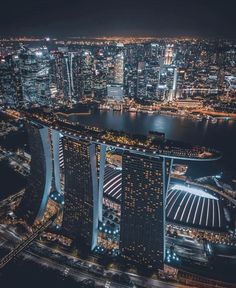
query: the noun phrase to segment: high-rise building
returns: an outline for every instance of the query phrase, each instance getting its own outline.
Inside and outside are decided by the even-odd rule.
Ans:
[[[95,145],[88,142],[75,140],[64,136],[62,139],[64,158],[65,180],[65,184],[64,193],[65,201],[62,226],[67,235],[74,239],[79,241],[79,243],[91,249],[95,248],[97,239],[98,219],[98,190],[97,173],[96,158]]]
[[[146,97],[151,99],[155,99],[156,98],[157,88],[159,77],[159,73],[160,69],[158,64],[154,62],[148,62],[150,63],[146,63]]]
[[[176,98],[177,80],[177,68],[174,66],[163,66],[160,71],[159,81],[157,89],[157,96],[158,100],[166,100],[171,101]]]
[[[167,45],[166,50],[165,48],[164,63],[166,65],[172,65],[173,61],[173,45],[169,45],[171,44]]]
[[[52,176],[52,167],[51,144],[50,135],[48,127],[42,126],[39,124],[32,124],[27,124],[27,128],[29,136],[29,142],[31,157],[31,168],[25,193],[21,202],[16,212],[18,216],[24,219],[30,226],[37,220],[42,220],[44,214],[48,199],[51,190]]]
[[[178,71],[176,67],[174,66],[173,66],[168,69],[167,78],[167,86],[169,90],[168,97],[168,101],[173,101],[176,97],[177,87],[177,83]]]
[[[47,48],[38,49],[36,50],[23,48],[19,56],[20,58],[20,66],[21,80],[22,86],[23,100],[25,103],[43,105],[48,105],[51,103],[50,84],[49,72],[50,68],[49,63],[49,54]]]
[[[137,82],[137,98],[142,98],[146,97],[146,72],[145,68],[146,64],[147,63],[143,62],[144,61],[138,63],[138,67]]]
[[[137,95],[137,70],[138,62],[137,51],[137,47],[134,45],[127,45],[125,51],[124,49],[125,55],[124,60],[124,95],[129,97],[134,99]]]
[[[64,83],[64,60],[63,53],[61,52],[54,52],[52,53],[51,54],[50,69],[51,83],[56,86],[58,101],[60,97],[62,99],[63,99]]]
[[[74,53],[59,52],[61,51],[52,53],[51,68],[51,79],[52,83],[56,86],[58,99],[65,103],[71,102],[72,101],[73,93],[73,81],[72,66],[72,62],[74,57]]]
[[[80,72],[79,79],[81,87],[80,97],[89,96],[93,96],[94,80],[94,66],[93,68],[94,62],[94,58],[91,52],[87,50],[83,50],[81,54],[80,67]]]
[[[7,105],[12,106],[17,106],[22,103],[22,90],[20,74],[19,65],[19,59],[18,55],[9,55],[0,61],[0,97],[2,97],[2,102]]]
[[[182,89],[184,88],[186,80],[187,80],[187,76],[186,69],[180,68],[178,68],[177,73],[177,84],[176,99],[181,98],[185,98],[186,95],[185,94],[183,90]]]
[[[108,67],[107,62],[104,58],[103,55],[104,54],[100,52],[98,57],[97,58],[94,62],[94,70],[95,68],[94,77],[94,96],[97,98],[104,98],[106,95],[107,90],[108,74]]]
[[[63,79],[67,81],[66,90],[67,88],[67,94],[64,94],[65,99],[70,102],[71,102],[73,97],[74,91],[73,74],[72,70],[73,64],[73,62],[74,54],[69,52],[68,53],[64,55],[65,67],[66,71],[65,69],[66,77]]]
[[[114,83],[123,85],[124,81],[124,55],[122,51],[115,56],[115,60],[114,75]]]
[[[164,205],[165,177],[165,169],[163,169],[165,163],[162,158],[155,158],[126,151],[123,155],[122,163],[123,167],[122,172],[122,191],[123,189],[121,208],[121,225],[120,246],[121,254],[123,258],[141,265],[144,267],[157,268],[163,268],[164,254]]]
[[[163,49],[160,43],[151,43],[148,48],[148,59],[152,62],[161,64],[160,63],[160,61],[162,57],[163,53]]]

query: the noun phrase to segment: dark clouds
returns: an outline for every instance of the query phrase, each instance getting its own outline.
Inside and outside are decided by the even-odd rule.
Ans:
[[[183,35],[192,36],[219,36],[232,37],[236,38],[236,0],[168,0],[99,0],[95,1],[89,0],[16,0],[14,1],[2,1],[0,9],[0,35],[5,36],[14,35],[40,35],[59,36],[114,35],[128,35],[133,34],[137,35],[174,36]]]

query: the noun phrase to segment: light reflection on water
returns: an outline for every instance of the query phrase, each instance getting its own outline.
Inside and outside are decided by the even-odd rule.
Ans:
[[[167,138],[179,141],[190,142],[188,143],[203,145],[215,148],[221,151],[224,157],[220,161],[205,163],[189,163],[192,168],[191,172],[193,176],[198,176],[206,174],[211,174],[229,170],[236,176],[236,121],[232,120],[219,120],[214,124],[209,120],[205,120],[199,121],[182,117],[176,117],[164,115],[138,113],[103,111],[97,111],[92,114],[87,116],[74,115],[69,117],[73,121],[79,121],[80,123],[99,127],[105,129],[109,129],[122,130],[128,133],[146,134],[151,130],[157,131],[165,133]]]

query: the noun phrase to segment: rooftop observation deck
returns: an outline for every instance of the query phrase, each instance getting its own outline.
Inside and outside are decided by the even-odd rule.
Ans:
[[[139,154],[143,154],[154,157],[160,157],[184,160],[201,161],[211,161],[221,159],[221,152],[206,147],[193,145],[186,143],[179,142],[165,139],[165,135],[162,133],[154,132],[150,132],[148,136],[133,134],[128,134],[122,131],[108,130],[103,130],[96,127],[83,126],[79,124],[70,122],[66,120],[60,119],[56,114],[37,112],[27,112],[29,111],[20,113],[26,120],[36,122],[59,131],[65,136],[77,139],[88,141],[94,143],[107,145]]]

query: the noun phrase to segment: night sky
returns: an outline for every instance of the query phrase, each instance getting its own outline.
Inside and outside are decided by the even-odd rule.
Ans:
[[[236,38],[236,0],[137,0],[63,0],[6,0],[1,1],[0,14],[0,36],[21,36],[23,35],[59,37],[82,36],[106,36],[119,35],[123,36],[136,35],[142,36],[146,35],[153,36],[196,36],[225,37]]]

